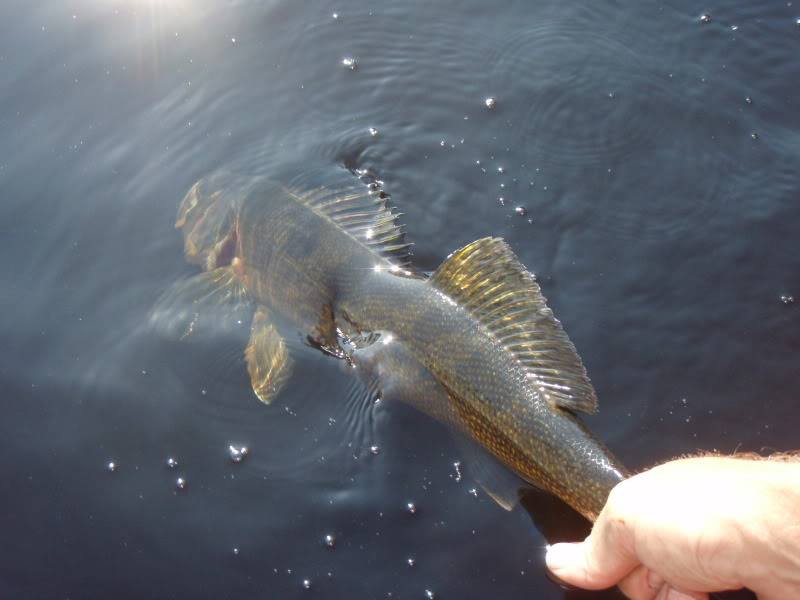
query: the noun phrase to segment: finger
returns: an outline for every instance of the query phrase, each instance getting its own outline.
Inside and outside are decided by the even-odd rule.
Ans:
[[[636,568],[618,583],[620,590],[631,600],[654,600],[665,585],[665,581],[659,576],[651,571],[642,564]]]
[[[662,589],[656,599],[657,600],[708,600],[709,596],[705,593],[682,592],[666,584]]]
[[[556,544],[548,548],[545,561],[553,574],[567,583],[590,590],[597,590],[610,587],[618,582],[640,564],[632,550],[632,536],[625,521],[621,519],[611,518],[601,514],[590,534],[583,542],[572,544]]]

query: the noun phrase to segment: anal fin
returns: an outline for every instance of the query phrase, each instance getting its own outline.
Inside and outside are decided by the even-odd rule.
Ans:
[[[473,439],[468,419],[457,407],[458,403],[452,399],[447,390],[409,350],[402,341],[397,339],[389,332],[374,332],[373,344],[354,350],[351,355],[351,362],[369,387],[379,388],[383,397],[390,401],[401,401],[432,417],[447,426],[452,432],[466,468],[487,494],[499,505],[506,510],[511,511],[520,500],[521,492],[532,487],[497,459]]]
[[[255,313],[252,323],[250,340],[245,350],[245,356],[253,390],[261,402],[268,405],[281,390],[290,377],[292,363],[285,340],[280,335],[269,319],[268,311],[263,306],[259,306]]]
[[[531,489],[532,486],[504,465],[484,448],[465,434],[454,430],[454,436],[457,446],[462,454],[461,458],[468,472],[478,483],[484,491],[488,495],[501,507],[507,511],[511,511],[519,502],[525,491]]]

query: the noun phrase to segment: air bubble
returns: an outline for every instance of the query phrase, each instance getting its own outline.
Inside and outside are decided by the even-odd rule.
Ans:
[[[435,597],[435,593],[431,590],[426,588],[425,593],[425,597],[429,600],[434,600],[436,596]]]
[[[371,127],[368,130],[371,136],[377,136],[378,132],[377,128]]]
[[[347,68],[354,71],[357,67],[357,62],[355,58],[353,57],[346,57],[342,59],[342,65]]]
[[[118,467],[117,463],[113,461],[109,461],[106,466],[106,469],[110,472],[114,472],[116,471]]]
[[[412,514],[416,514],[417,510],[417,508],[414,502],[408,502],[406,505],[406,509],[408,513]]]
[[[249,449],[245,446],[238,448],[232,445],[228,445],[228,450],[229,456],[232,462],[237,463],[242,462],[249,452]]]
[[[172,457],[168,457],[166,461],[166,465],[170,468],[172,469],[177,467],[178,463],[176,459]]]
[[[492,97],[489,97],[485,98],[484,103],[487,109],[492,110],[496,108],[496,98]]]
[[[518,216],[525,216],[529,213],[528,212],[527,208],[523,206],[518,206],[514,208],[515,212]]]
[[[336,539],[334,535],[332,534],[326,534],[323,538],[323,543],[326,547],[330,548],[334,548],[336,543]]]
[[[699,15],[699,21],[702,23],[710,23],[712,19],[711,15],[707,13],[706,13]]]
[[[185,490],[187,486],[187,482],[185,478],[179,476],[176,480],[175,485],[177,490]]]
[[[783,294],[779,296],[780,301],[785,305],[789,305],[794,303],[795,299],[793,295],[787,294]]]
[[[304,579],[302,582],[302,587],[305,589],[311,589],[312,585],[312,583],[310,579]]]
[[[376,445],[371,445],[373,446],[370,446],[369,450],[372,455],[378,455],[380,452],[380,447]]]
[[[460,482],[462,479],[461,465],[460,461],[453,462],[453,466],[455,470],[455,474],[454,478],[456,482]]]
[[[414,567],[416,563],[416,561],[414,557],[408,557],[406,561],[409,567]]]

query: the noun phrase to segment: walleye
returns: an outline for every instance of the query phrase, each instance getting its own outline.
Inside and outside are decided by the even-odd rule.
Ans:
[[[536,281],[501,238],[482,238],[454,252],[429,276],[413,268],[402,227],[379,183],[360,172],[323,170],[312,187],[307,176],[282,184],[272,180],[221,175],[202,179],[191,188],[180,205],[176,226],[183,232],[186,258],[205,272],[176,285],[157,305],[156,318],[178,318],[183,335],[189,335],[204,307],[250,303],[256,306],[245,357],[253,389],[260,401],[269,404],[289,378],[292,362],[284,334],[291,330],[303,332],[314,345],[347,360],[373,380],[385,396],[400,399],[471,437],[523,480],[555,494],[591,521],[597,517],[612,487],[626,476],[625,469],[573,414],[597,411],[597,398],[577,352],[548,306]]]

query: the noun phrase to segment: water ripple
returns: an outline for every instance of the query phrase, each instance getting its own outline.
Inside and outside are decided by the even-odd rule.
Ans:
[[[519,121],[512,123],[525,154],[540,163],[595,165],[625,158],[655,146],[665,131],[666,123],[658,116],[676,97],[667,74],[653,66],[646,56],[630,47],[620,40],[576,22],[545,22],[506,37],[491,57],[493,90],[513,90],[513,98],[506,99],[511,105],[508,112],[522,115]]]

